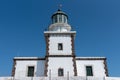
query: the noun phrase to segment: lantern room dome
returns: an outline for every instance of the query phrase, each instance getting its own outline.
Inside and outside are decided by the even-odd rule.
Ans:
[[[60,31],[64,32],[72,30],[71,29],[71,27],[68,23],[68,17],[65,12],[61,11],[63,10],[58,9],[58,11],[53,14],[51,18],[52,18],[52,23],[49,27],[49,31]]]

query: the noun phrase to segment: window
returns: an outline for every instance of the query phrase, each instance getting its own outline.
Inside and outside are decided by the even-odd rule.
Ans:
[[[67,17],[65,15],[64,17],[64,23],[68,22],[67,21]]]
[[[63,50],[63,46],[62,43],[58,43],[58,50]]]
[[[59,68],[58,71],[58,76],[64,76],[64,70],[61,68]]]
[[[34,66],[28,66],[28,71],[27,76],[29,77],[33,77],[34,75]]]
[[[59,15],[59,22],[62,22],[62,15]]]
[[[57,15],[53,16],[53,23],[56,23],[57,21],[57,16],[55,16]]]
[[[86,66],[86,76],[93,76],[92,66]]]

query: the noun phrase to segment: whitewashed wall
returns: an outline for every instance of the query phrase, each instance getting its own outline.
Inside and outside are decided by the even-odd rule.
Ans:
[[[50,73],[49,71],[51,70],[51,75],[53,77],[58,77],[58,70],[59,68],[63,68],[64,70],[64,76],[67,76],[67,72],[69,72],[69,75],[72,76],[74,75],[74,71],[73,64],[72,57],[51,57],[50,59],[49,57],[48,68],[48,74],[50,77],[49,73]]]
[[[36,61],[37,60],[33,61],[35,60],[18,60],[17,59],[16,64],[15,77],[27,77],[27,72],[28,66],[34,66],[35,67],[35,71],[34,75],[37,77],[40,76],[38,77],[43,76],[44,76],[44,65],[45,61],[44,60],[40,60]]]
[[[86,76],[86,66],[92,66],[93,70],[93,76],[98,77],[103,77],[107,75],[105,75],[105,71],[104,67],[105,67],[103,62],[105,61],[102,60],[76,60],[77,68],[77,70],[78,76]]]
[[[73,77],[69,77],[70,78],[68,79],[68,77],[51,77],[52,78],[46,77],[32,77],[34,78],[28,77],[17,78],[9,77],[0,77],[0,80],[115,80],[120,80],[120,77],[86,77],[76,76],[78,77],[75,76]]]
[[[71,55],[72,51],[71,49],[72,49],[71,43],[71,39],[70,35],[65,35],[61,34],[63,35],[51,35],[49,39],[49,54],[52,55]],[[58,50],[58,43],[63,43],[63,50]]]
[[[64,70],[64,76],[67,76],[67,72],[69,72],[69,76],[74,76],[74,71],[73,62],[73,58],[71,57],[49,57],[48,60],[49,60],[48,63],[48,73],[47,73],[49,76],[49,70],[51,70],[51,76],[54,77],[58,77],[58,70],[59,68],[63,68]],[[35,77],[39,77],[44,76],[45,61],[44,60],[17,60],[16,63],[15,77],[27,77],[27,70],[28,66],[35,66]],[[86,76],[86,66],[92,66],[93,68],[93,73],[94,77],[102,77],[106,76],[105,73],[105,68],[104,70],[105,65],[104,64],[104,60],[76,60],[76,64],[78,76]],[[26,58],[28,59],[30,57]]]

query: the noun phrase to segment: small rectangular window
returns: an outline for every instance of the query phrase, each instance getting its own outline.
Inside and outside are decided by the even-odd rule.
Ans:
[[[63,50],[63,44],[62,43],[58,43],[58,50]]]
[[[64,70],[61,68],[59,68],[58,71],[58,76],[64,76]]]
[[[86,76],[93,76],[93,73],[92,66],[86,66]]]
[[[33,77],[34,75],[34,66],[28,66],[28,71],[27,76],[29,77]]]

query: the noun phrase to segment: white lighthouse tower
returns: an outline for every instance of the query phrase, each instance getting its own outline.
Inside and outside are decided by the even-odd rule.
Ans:
[[[77,76],[76,63],[75,59],[74,44],[74,40],[76,32],[77,31],[71,31],[71,27],[68,23],[68,17],[63,11],[59,10],[53,14],[52,17],[52,23],[49,27],[48,31],[46,31],[44,32],[46,40],[46,58],[45,67],[45,71],[44,71],[46,76],[50,76],[51,75],[55,77],[62,76],[67,76],[69,74],[71,76]]]

